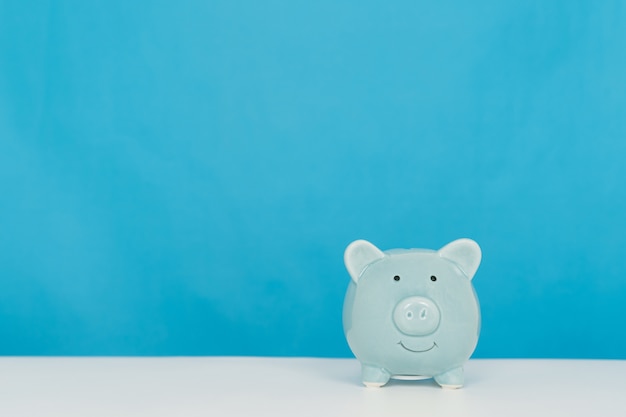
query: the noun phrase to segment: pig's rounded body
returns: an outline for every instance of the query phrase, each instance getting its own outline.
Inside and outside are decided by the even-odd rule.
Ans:
[[[433,377],[443,387],[459,388],[463,383],[462,365],[469,359],[477,344],[480,328],[480,309],[471,281],[480,261],[480,250],[475,242],[466,239],[453,242],[439,251],[414,249],[381,252],[367,241],[356,241],[346,249],[346,265],[352,277],[344,302],[343,319],[344,330],[349,346],[363,367],[363,382],[369,386],[380,386],[385,384],[390,377]]]

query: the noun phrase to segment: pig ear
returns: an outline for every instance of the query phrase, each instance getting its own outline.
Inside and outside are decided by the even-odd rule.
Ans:
[[[474,276],[480,264],[482,255],[479,245],[474,241],[470,239],[458,239],[448,244],[439,250],[438,252],[440,256],[456,263],[467,276],[471,280]]]
[[[347,269],[353,281],[356,283],[358,280],[365,267],[375,261],[384,257],[384,253],[375,246],[369,242],[364,240],[356,240],[347,247],[344,254],[344,261]]]

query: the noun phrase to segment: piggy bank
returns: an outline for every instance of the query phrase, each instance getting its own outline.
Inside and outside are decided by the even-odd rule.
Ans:
[[[442,388],[459,388],[464,384],[463,366],[475,349],[480,332],[480,313],[478,301],[471,282],[481,261],[481,251],[477,243],[469,239],[458,239],[438,250],[412,249],[396,249],[383,252],[366,240],[353,241],[345,250],[344,261],[351,278],[345,299],[343,313],[343,325],[348,344],[362,366],[362,382],[369,387],[384,386],[390,378],[407,379],[433,378]]]

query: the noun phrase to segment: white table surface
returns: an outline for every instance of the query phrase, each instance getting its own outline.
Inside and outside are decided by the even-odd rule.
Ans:
[[[626,361],[552,360],[472,360],[465,366],[466,386],[459,390],[442,390],[432,380],[412,381],[393,381],[383,388],[365,388],[360,383],[358,362],[352,359],[206,357],[140,358],[38,358],[0,357],[0,417],[35,416],[231,416],[246,415],[295,416],[525,416],[626,416]]]

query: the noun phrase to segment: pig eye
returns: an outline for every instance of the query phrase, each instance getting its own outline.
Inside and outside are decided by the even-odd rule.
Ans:
[[[400,276],[396,275],[396,277],[395,275],[393,279],[396,281],[399,281],[400,280]]]
[[[433,276],[430,277],[430,280],[434,282],[437,280],[437,277],[433,275]]]

